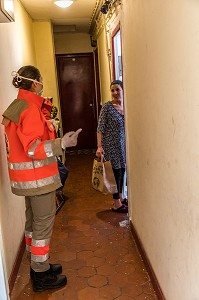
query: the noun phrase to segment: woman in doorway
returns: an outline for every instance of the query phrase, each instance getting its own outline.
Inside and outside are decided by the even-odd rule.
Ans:
[[[112,98],[112,101],[105,103],[102,107],[99,118],[97,130],[97,143],[98,147],[96,152],[96,156],[100,157],[103,155],[105,160],[110,161],[112,166],[117,186],[118,192],[113,194],[114,203],[113,206],[112,211],[120,213],[128,213],[128,203],[127,199],[123,199],[122,195],[124,176],[126,165],[125,133],[124,121],[123,102],[123,83],[119,80],[112,81],[110,86]]]
[[[25,66],[13,73],[13,86],[19,89],[17,97],[10,105],[3,114],[3,119],[2,123],[5,127],[5,134],[7,150],[8,168],[12,193],[19,196],[25,196],[26,215],[25,230],[25,234],[26,248],[30,255],[30,274],[35,292],[41,292],[48,289],[58,288],[64,286],[67,282],[66,275],[60,275],[63,267],[59,264],[49,264],[49,257],[50,241],[52,233],[56,210],[55,195],[56,189],[60,187],[61,183],[57,163],[57,156],[62,154],[64,149],[76,145],[78,134],[81,130],[67,133],[61,138],[54,139],[54,127],[44,116],[41,109],[44,98],[40,96],[43,89],[43,84],[41,75],[39,70],[33,66]]]

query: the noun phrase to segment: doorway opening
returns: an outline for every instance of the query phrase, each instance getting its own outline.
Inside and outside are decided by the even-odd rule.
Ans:
[[[96,87],[94,56],[93,53],[83,53],[79,54],[74,54],[56,55],[59,91],[61,112],[63,133],[75,130],[82,127],[82,131],[78,138],[78,143],[76,147],[68,148],[67,151],[82,150],[96,150],[97,144],[96,138],[97,118],[97,102]]]

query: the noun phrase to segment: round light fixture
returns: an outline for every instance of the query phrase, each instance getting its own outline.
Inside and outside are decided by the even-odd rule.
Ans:
[[[55,1],[54,4],[62,8],[64,8],[68,7],[73,4],[73,1],[71,0],[57,0],[59,1]]]

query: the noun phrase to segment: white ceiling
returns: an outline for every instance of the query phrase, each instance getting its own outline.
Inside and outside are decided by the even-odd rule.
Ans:
[[[55,5],[53,0],[20,0],[20,1],[33,20],[51,20],[54,25],[56,25],[57,31],[62,31],[89,32],[91,18],[96,9],[96,7],[99,2],[98,0],[74,0],[74,3],[70,7],[66,8],[60,8]],[[68,26],[62,26],[66,24]]]

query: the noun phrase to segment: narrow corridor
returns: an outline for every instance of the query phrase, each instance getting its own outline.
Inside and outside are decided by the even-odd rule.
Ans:
[[[41,293],[34,293],[32,289],[31,282],[29,278],[29,263],[24,253],[24,255],[12,293],[11,300],[33,299],[38,300],[46,299],[53,300],[100,300],[104,299],[111,300],[115,299],[120,300],[157,300],[149,278],[138,252],[131,233],[129,227],[121,227],[118,223],[128,218],[123,214],[118,214],[110,210],[112,203],[111,195],[106,196],[94,190],[91,185],[91,175],[92,165],[94,154],[80,154],[78,155],[67,155],[66,164],[69,169],[69,176],[65,185],[65,193],[69,198],[59,212],[56,217],[53,235],[51,245],[50,261],[53,263],[58,262],[62,264],[63,268],[63,274],[67,274],[68,282],[66,287],[58,290],[48,291]]]

